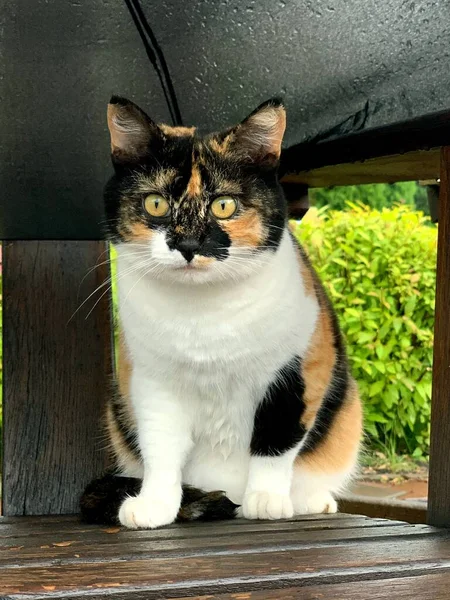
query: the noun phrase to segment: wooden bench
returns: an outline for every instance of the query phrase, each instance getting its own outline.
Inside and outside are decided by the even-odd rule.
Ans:
[[[315,599],[364,600],[390,597],[396,599],[447,600],[450,581],[450,531],[393,521],[339,514],[331,516],[307,516],[294,521],[272,522],[234,522],[174,526],[154,531],[121,531],[117,529],[82,525],[73,517],[7,518],[0,524],[1,553],[0,558],[0,598],[10,600],[37,598],[99,599],[109,597],[124,600],[178,599],[192,597],[198,600],[242,600]]]

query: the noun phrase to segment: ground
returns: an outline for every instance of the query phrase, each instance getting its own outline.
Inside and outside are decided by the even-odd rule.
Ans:
[[[381,452],[373,452],[364,456],[359,480],[354,485],[352,490],[355,494],[380,498],[394,498],[398,500],[409,500],[422,501],[426,500],[428,491],[428,461],[424,459],[414,459],[404,456],[387,456]]]

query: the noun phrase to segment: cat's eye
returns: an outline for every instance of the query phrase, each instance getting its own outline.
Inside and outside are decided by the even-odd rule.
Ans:
[[[219,219],[227,219],[233,216],[237,209],[238,205],[236,200],[228,196],[223,196],[216,199],[212,202],[210,210],[215,217]]]
[[[170,206],[167,200],[161,196],[156,194],[150,194],[145,198],[144,203],[144,207],[146,211],[150,216],[162,218],[168,216],[170,213]]]

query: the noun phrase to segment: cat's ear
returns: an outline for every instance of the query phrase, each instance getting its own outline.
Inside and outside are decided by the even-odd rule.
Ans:
[[[286,112],[281,100],[274,99],[266,102],[261,105],[236,127],[232,131],[234,151],[249,161],[262,165],[269,166],[276,166],[279,161],[281,150],[282,141],[286,126]]]
[[[113,96],[108,104],[107,115],[108,127],[110,132],[111,144],[111,152],[114,161],[121,162],[133,162],[145,157],[148,153],[152,139],[160,137],[161,132],[156,124],[136,105],[132,102],[124,98],[117,96]]]

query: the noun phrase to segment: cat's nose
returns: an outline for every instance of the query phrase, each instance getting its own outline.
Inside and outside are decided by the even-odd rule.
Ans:
[[[199,240],[192,238],[186,238],[179,241],[176,245],[176,249],[180,251],[180,252],[186,260],[187,262],[191,262],[193,260],[195,253],[199,250],[200,246]]]

